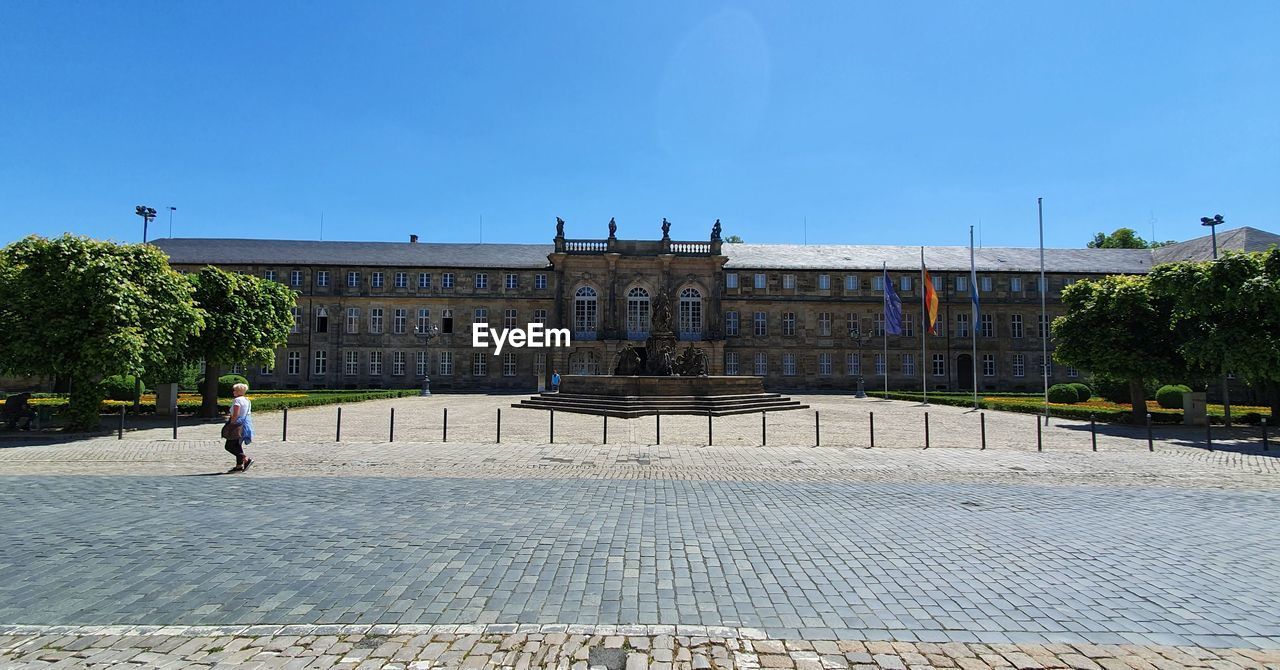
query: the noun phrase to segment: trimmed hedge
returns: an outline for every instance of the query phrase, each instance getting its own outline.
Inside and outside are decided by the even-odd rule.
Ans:
[[[1069,385],[1065,384],[1056,384],[1049,387],[1047,396],[1050,403],[1071,404],[1080,402],[1080,398],[1076,389]]]
[[[1080,402],[1087,402],[1094,396],[1089,386],[1083,383],[1077,383],[1069,383],[1067,385],[1075,389]]]
[[[136,391],[136,377],[132,375],[114,375],[105,378],[100,382],[100,386],[104,393],[107,399],[121,401],[133,401]]]
[[[1155,398],[1160,407],[1168,409],[1183,409],[1183,394],[1192,391],[1187,385],[1179,385],[1166,385],[1161,387],[1156,393]]]

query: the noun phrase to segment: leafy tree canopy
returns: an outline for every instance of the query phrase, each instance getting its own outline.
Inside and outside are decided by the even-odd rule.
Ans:
[[[745,241],[738,235],[729,235],[724,238],[724,243],[742,243]]]
[[[1109,235],[1100,232],[1096,233],[1094,237],[1088,244],[1088,248],[1099,248],[1140,249],[1149,248],[1148,242],[1139,236],[1134,229],[1121,227]]]

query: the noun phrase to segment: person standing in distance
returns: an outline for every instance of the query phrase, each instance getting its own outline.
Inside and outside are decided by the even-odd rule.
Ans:
[[[236,457],[236,466],[229,472],[242,472],[247,470],[255,461],[243,452],[244,446],[250,444],[253,438],[253,431],[251,415],[251,402],[245,395],[248,389],[246,384],[241,383],[233,385],[233,399],[227,423],[229,434],[224,433],[226,450]]]
[[[557,370],[553,369],[553,373],[551,379],[551,384],[554,392],[558,393],[558,390],[561,380],[560,376]]]

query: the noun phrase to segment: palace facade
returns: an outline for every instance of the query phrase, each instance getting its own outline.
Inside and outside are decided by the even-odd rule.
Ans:
[[[293,331],[272,368],[239,368],[254,388],[415,388],[427,374],[434,389],[532,390],[555,369],[571,374],[609,374],[617,353],[627,345],[643,346],[651,324],[651,307],[660,291],[668,295],[679,339],[707,352],[712,374],[764,376],[768,388],[783,390],[852,390],[861,374],[869,389],[884,388],[918,391],[924,377],[931,390],[971,389],[975,365],[981,391],[1016,391],[1041,389],[1042,348],[1048,322],[1061,313],[1060,292],[1073,281],[1113,274],[1143,274],[1157,262],[1200,258],[1204,246],[1199,239],[1155,250],[1045,249],[1046,284],[1039,282],[1040,251],[1032,248],[983,248],[974,252],[981,313],[976,323],[971,319],[968,247],[925,247],[922,252],[940,301],[936,334],[925,335],[921,310],[920,246],[729,244],[718,239],[718,228],[705,240],[671,240],[665,226],[660,240],[617,239],[612,224],[607,238],[569,239],[559,225],[552,244],[483,244],[393,243],[171,238],[154,241],[182,272],[212,265],[281,282],[298,292]],[[506,348],[501,355],[472,347],[471,330],[480,321],[492,328],[523,328],[532,321],[572,331],[572,346],[564,349]],[[886,336],[883,331],[883,267],[904,304],[903,333]],[[1239,249],[1280,237],[1246,228],[1219,235],[1220,246],[1241,230]],[[1049,362],[1050,383],[1076,381],[1083,372]],[[1040,320],[1042,291],[1047,303],[1047,320]],[[439,331],[429,342],[416,333]]]

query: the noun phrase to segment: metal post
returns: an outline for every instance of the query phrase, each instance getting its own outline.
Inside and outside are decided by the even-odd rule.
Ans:
[[[442,442],[447,442],[447,434],[448,416],[447,407],[443,409],[442,437]]]
[[[608,440],[608,423],[609,415],[605,414],[603,417],[603,433],[602,444],[607,444]]]
[[[335,438],[335,442],[340,442],[341,440],[342,407],[340,405],[337,409],[336,432]]]
[[[282,442],[287,441],[288,419],[288,412],[289,408],[286,404],[283,408],[283,417],[282,438]]]
[[[554,443],[554,423],[555,409],[550,410],[549,429],[549,443]]]
[[[1269,446],[1267,426],[1267,421],[1266,417],[1261,419],[1262,439],[1262,445],[1263,451],[1269,451]]]
[[[930,436],[929,413],[926,411],[924,414],[924,426],[925,444],[924,448],[927,449],[930,447]]]
[[[874,413],[872,410],[869,414],[870,445],[869,448],[875,448]]]
[[[661,444],[661,414],[659,410],[655,412],[656,437],[655,444]]]
[[[711,410],[707,410],[708,447],[713,444],[713,419]]]
[[[125,416],[127,407],[125,405],[121,405],[120,420],[118,430],[118,440],[122,440],[125,424]]]
[[[820,413],[817,411],[815,411],[815,446],[820,446]]]
[[[1211,423],[1210,419],[1206,415],[1206,446],[1209,451],[1214,451],[1212,437]]]
[[[761,416],[761,446],[767,446],[766,415],[766,414],[762,409]]]
[[[392,406],[390,409],[389,432],[389,442],[394,442],[395,409]]]
[[[176,402],[172,412],[172,429],[173,439],[176,440],[178,439],[178,412]]]
[[[1037,451],[1043,451],[1042,432],[1042,427],[1040,422],[1040,418],[1038,415],[1036,418],[1037,430],[1036,429],[1037,437]]]
[[[981,437],[980,450],[985,450],[986,448],[985,414],[983,411],[980,415],[980,435]]]
[[[1092,451],[1096,452],[1097,450],[1096,421],[1095,416],[1092,412],[1090,415],[1090,427],[1091,435]]]
[[[496,437],[495,442],[499,444],[501,443],[501,420],[502,412],[501,408],[497,408],[496,427]]]
[[[1154,452],[1154,446],[1152,428],[1152,415],[1147,412],[1146,417],[1147,440],[1149,452]]]

